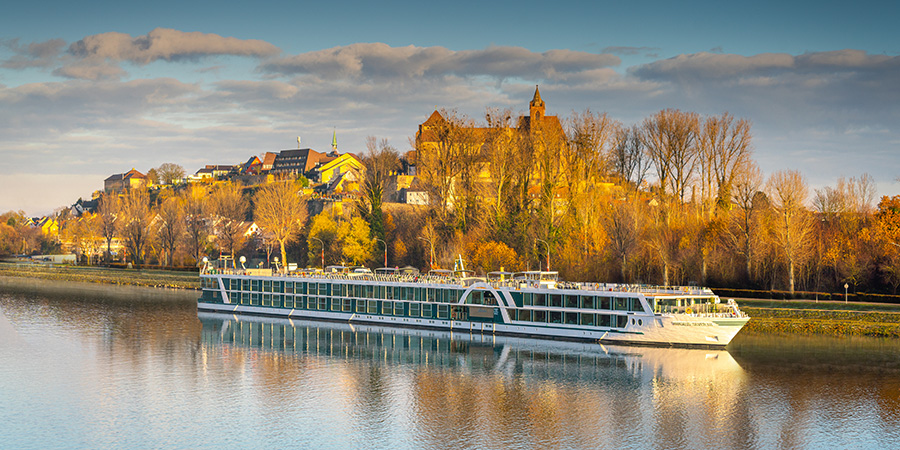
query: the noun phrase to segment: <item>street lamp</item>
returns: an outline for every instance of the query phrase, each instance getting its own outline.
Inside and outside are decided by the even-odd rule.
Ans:
[[[373,238],[377,241],[379,241],[384,244],[384,266],[382,267],[387,267],[387,245],[385,241],[379,238]]]
[[[315,237],[309,236],[310,239],[318,240],[321,245],[321,257],[322,269],[324,272],[325,266],[324,261],[324,242],[320,239]]]
[[[432,240],[424,237],[418,237],[417,239],[427,242],[430,244],[430,269],[434,269],[434,245]]]
[[[849,287],[847,283],[844,284],[845,292],[845,304],[847,303],[848,293],[848,287]]]
[[[550,269],[550,247],[548,242],[544,240],[540,239],[536,239],[536,242],[540,242],[544,243],[547,249],[547,270],[549,273]]]

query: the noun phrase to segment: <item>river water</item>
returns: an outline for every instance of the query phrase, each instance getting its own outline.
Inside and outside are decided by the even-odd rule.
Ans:
[[[193,292],[13,281],[0,281],[0,448],[18,449],[179,448],[425,449],[714,448],[900,449],[900,342],[893,340],[739,334],[727,351],[608,346],[366,326],[197,314]]]

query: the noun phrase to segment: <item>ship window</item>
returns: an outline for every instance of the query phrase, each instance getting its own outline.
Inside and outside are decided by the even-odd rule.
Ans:
[[[594,307],[594,297],[590,296],[581,296],[581,307],[585,309],[593,309]]]
[[[466,303],[479,305],[484,303],[483,300],[483,291],[477,290],[475,290],[471,292],[468,300]]]
[[[251,305],[258,305],[259,303],[260,298],[260,294],[256,292],[252,292],[254,293],[251,293]]]
[[[566,324],[578,325],[578,313],[571,312],[567,312],[565,313],[564,314],[564,319]]]
[[[316,283],[309,283],[307,284],[308,294],[313,295],[317,295],[318,293],[318,287]]]
[[[419,317],[421,314],[420,309],[421,311],[420,304],[418,303],[410,303],[409,306],[409,316],[414,317]]]
[[[332,311],[340,311],[341,309],[341,305],[342,303],[340,298],[331,298],[330,301],[331,306],[330,309]]]
[[[294,292],[294,282],[285,282],[284,291],[282,292],[290,294]]]
[[[399,286],[395,286],[394,288],[393,286],[393,296],[389,297],[392,299],[399,299],[400,297],[401,288]]]
[[[611,327],[612,325],[612,316],[607,314],[600,314],[602,315],[598,315],[599,321],[598,325],[604,327]]]
[[[289,295],[285,295],[283,298],[283,307],[285,308],[292,309],[294,306],[294,297]]]
[[[534,299],[534,306],[547,306],[547,294],[543,293],[536,293]]]
[[[556,307],[562,307],[562,295],[558,294],[552,294],[550,297],[551,301],[551,305],[549,306]]]
[[[280,308],[282,304],[282,294],[273,294],[272,297],[272,307]]]
[[[618,297],[614,298],[614,309],[618,311],[626,311],[627,309],[627,299],[622,297]]]
[[[272,292],[275,293],[283,293],[283,282],[281,281],[274,281],[273,284],[273,288]]]
[[[533,293],[524,293],[523,298],[523,306],[533,306]]]
[[[328,283],[319,283],[319,295],[331,295],[331,285]]]
[[[437,317],[440,319],[448,319],[449,317],[449,306],[447,305],[438,305],[437,308]]]
[[[328,301],[327,297],[319,297],[318,302],[318,309],[321,310],[326,310],[327,308]]]
[[[240,303],[245,305],[250,303],[250,293],[248,292],[242,292],[240,298]]]
[[[387,315],[388,315],[392,314],[393,308],[392,302],[388,301],[383,301],[382,304],[381,313]]]
[[[520,292],[510,292],[514,305],[518,307],[522,307],[523,305],[523,294]]]
[[[498,305],[498,301],[497,298],[494,293],[490,291],[486,291],[484,297],[484,304],[487,305]]]
[[[550,323],[562,323],[562,313],[558,311],[551,311],[549,315],[550,319]]]
[[[257,291],[257,292],[261,290],[261,280],[257,280],[255,279],[251,281],[251,290],[253,291]]]
[[[617,317],[617,327],[620,328],[624,328],[626,327],[628,322],[628,317],[626,316],[620,315],[615,317]]]
[[[374,314],[377,313],[378,309],[378,301],[376,300],[357,300],[360,302],[367,304],[367,308],[366,312],[370,314]]]
[[[585,313],[581,313],[580,315],[579,313],[580,324],[583,325],[587,325],[591,326],[594,325],[595,319],[595,314]]]
[[[297,282],[295,285],[295,294],[306,294],[306,282]]]
[[[518,320],[523,321],[532,321],[532,311],[528,309],[520,309],[522,310],[518,310]]]
[[[632,298],[630,299],[631,303],[631,309],[629,310],[636,312],[642,312],[643,310],[643,306],[642,306],[640,298]]]
[[[394,306],[394,310],[393,314],[399,316],[403,316],[404,314],[404,303],[400,302],[395,302]]]
[[[269,280],[264,280],[263,283],[263,291],[266,292],[272,292],[272,282]]]
[[[240,280],[238,279],[230,279],[230,283],[227,283],[230,285],[229,290],[239,290],[240,288]]]
[[[564,305],[568,308],[578,308],[579,306],[579,302],[578,295],[566,295],[566,305]]]
[[[250,291],[250,281],[249,279],[245,279],[243,280],[242,281],[242,290],[245,291]]]
[[[597,305],[598,309],[607,310],[613,309],[611,307],[611,299],[608,297],[598,297],[594,300]]]
[[[346,298],[342,300],[343,305],[342,310],[342,311],[347,312],[351,312],[352,310],[352,300],[348,298]]]
[[[547,311],[537,310],[533,312],[534,322],[545,323],[547,322]]]
[[[425,318],[431,318],[432,316],[433,305],[429,304],[423,304],[422,307],[422,317]]]

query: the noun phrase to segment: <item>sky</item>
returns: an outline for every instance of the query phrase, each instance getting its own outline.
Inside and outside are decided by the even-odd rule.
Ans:
[[[20,209],[33,216],[45,215],[102,189],[105,177],[135,168],[142,172],[170,161],[192,173],[207,164],[236,164],[266,152],[301,147],[327,151],[336,132],[340,152],[364,152],[366,136],[385,138],[400,151],[409,150],[418,125],[436,109],[450,109],[478,120],[489,107],[525,114],[537,84],[549,114],[565,119],[589,109],[630,126],[667,107],[714,116],[725,112],[752,121],[754,158],[766,175],[783,169],[800,170],[813,190],[835,185],[839,177],[872,176],[880,195],[900,195],[900,26],[900,2],[786,2],[556,1],[354,2],[256,1],[234,6],[222,2],[161,1],[149,2],[19,2],[1,7],[0,26],[0,212]]]

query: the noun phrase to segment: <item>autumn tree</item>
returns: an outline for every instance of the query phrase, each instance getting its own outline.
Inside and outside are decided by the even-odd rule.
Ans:
[[[619,127],[616,132],[614,145],[611,158],[612,172],[622,183],[629,183],[636,189],[642,185],[650,168],[650,162],[644,142],[641,138],[641,128],[637,125],[629,127]]]
[[[328,261],[335,262],[338,258],[338,253],[335,249],[339,248],[338,235],[338,225],[331,216],[330,212],[324,211],[312,218],[309,231],[307,236],[308,260],[322,263],[324,268]]]
[[[184,204],[182,198],[177,196],[165,199],[159,206],[157,212],[158,219],[157,224],[156,236],[165,259],[161,263],[166,266],[174,266],[174,255],[177,247],[184,233],[185,227],[184,216],[185,218]]]
[[[371,231],[367,222],[359,217],[354,217],[349,221],[345,221],[340,224],[338,228],[338,238],[341,244],[341,253],[344,259],[350,262],[354,265],[361,265],[371,260],[373,253],[374,241],[370,236]]]
[[[106,255],[107,261],[111,259],[111,242],[116,237],[118,229],[118,218],[120,210],[120,204],[119,197],[114,194],[105,194],[100,197],[98,204],[97,214],[100,219],[101,234],[104,238],[106,242]]]
[[[284,266],[288,265],[286,246],[297,239],[299,232],[307,218],[307,209],[306,202],[301,198],[298,186],[292,181],[280,181],[278,182],[270,183],[258,190],[255,196],[254,218],[258,226],[266,231],[279,244],[281,256]]]
[[[744,170],[738,173],[734,181],[732,191],[732,202],[735,207],[729,214],[729,224],[723,237],[727,248],[744,259],[744,273],[748,282],[752,276],[752,266],[760,236],[760,223],[757,204],[757,200],[763,185],[763,174],[755,164],[749,164]]]
[[[793,293],[795,289],[795,275],[798,265],[802,263],[809,253],[810,247],[810,234],[812,230],[812,223],[811,218],[805,206],[809,194],[807,185],[799,171],[788,170],[772,173],[767,182],[768,196],[772,203],[772,210],[774,214],[771,229],[771,235],[782,259],[786,266],[789,292]]]
[[[206,197],[206,191],[204,187],[193,185],[179,193],[183,207],[184,229],[184,244],[189,255],[198,263],[202,260],[202,253],[207,243],[209,232],[208,214],[212,208]]]
[[[123,198],[120,212],[121,216],[121,234],[125,242],[125,246],[130,257],[135,266],[139,268],[143,263],[147,244],[150,238],[153,215],[150,206],[149,192],[144,188],[127,189]]]
[[[735,178],[748,168],[752,157],[750,122],[744,119],[736,119],[727,112],[719,116],[711,116],[702,121],[698,137],[699,155],[703,174],[701,188],[703,199],[712,199],[719,208],[728,208],[732,199],[732,191]]]
[[[214,230],[216,238],[216,244],[221,253],[227,253],[233,258],[235,254],[243,245],[246,238],[245,233],[246,229],[244,223],[247,217],[248,205],[243,195],[243,187],[239,184],[228,181],[220,184],[214,189],[209,198],[211,215],[214,223]]]

